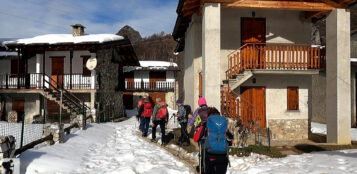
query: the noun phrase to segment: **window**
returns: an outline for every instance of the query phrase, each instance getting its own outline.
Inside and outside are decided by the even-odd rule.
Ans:
[[[299,90],[298,87],[287,87],[287,110],[299,110],[299,92],[298,94]]]
[[[12,75],[16,75],[18,72],[18,60],[11,60],[11,73]],[[25,72],[25,67],[24,62],[25,61],[21,60],[19,62],[19,74],[24,74]]]
[[[90,57],[91,56],[82,56],[83,60],[83,74],[81,75],[86,76],[91,76],[91,71],[87,69],[86,64],[88,60]]]

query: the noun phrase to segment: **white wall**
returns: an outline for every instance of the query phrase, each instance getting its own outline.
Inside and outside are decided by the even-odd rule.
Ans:
[[[302,17],[300,11],[282,10],[265,10],[261,9],[257,10],[251,9],[227,8],[222,8],[221,11],[221,78],[225,80],[225,71],[227,71],[228,65],[228,60],[227,55],[241,46],[241,17],[252,17],[252,13],[254,10],[256,18],[266,18],[266,43],[286,43],[311,44],[311,30],[312,25],[311,21]]]
[[[9,59],[0,59],[0,73],[3,74],[7,73],[11,73],[11,60]]]
[[[242,84],[241,86],[266,86],[266,116],[267,120],[276,119],[308,119],[310,114],[309,109],[309,104],[311,107],[311,103],[309,99],[309,91],[311,88],[311,76],[307,75],[255,75],[256,82],[257,83],[253,84],[251,79]],[[287,86],[299,87],[299,111],[287,111]]]

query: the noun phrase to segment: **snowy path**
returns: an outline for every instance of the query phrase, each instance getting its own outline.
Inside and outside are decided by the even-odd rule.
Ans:
[[[57,173],[76,173],[80,174],[95,173],[105,173],[126,174],[137,173],[164,174],[189,173],[189,168],[185,164],[178,160],[169,153],[162,149],[137,137],[135,126],[135,117],[120,123],[94,124],[85,131],[79,131],[72,136],[66,143],[41,148],[27,151],[21,157],[22,167],[27,166],[27,173]]]

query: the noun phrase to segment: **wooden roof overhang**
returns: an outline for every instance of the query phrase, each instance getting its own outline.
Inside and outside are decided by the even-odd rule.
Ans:
[[[74,51],[87,50],[91,52],[95,53],[99,50],[107,49],[111,49],[115,50],[116,55],[118,55],[119,61],[123,62],[123,66],[140,66],[139,62],[131,43],[129,39],[125,39],[121,40],[101,43],[97,42],[89,42],[75,43],[77,44],[71,43],[50,44],[46,43],[26,44],[10,43],[5,46],[10,50],[14,50],[18,49],[25,50],[28,52],[38,53],[42,53],[45,51],[68,51],[72,50]]]
[[[187,28],[191,20],[192,15],[196,13],[196,14],[201,15],[204,3],[220,3],[222,8],[242,8],[265,9],[269,9],[292,10],[301,11],[306,18],[320,18],[330,11],[336,8],[347,8],[352,4],[356,3],[356,0],[180,0],[176,11],[178,15],[174,29],[173,34],[172,34],[175,40],[178,41],[184,37]]]

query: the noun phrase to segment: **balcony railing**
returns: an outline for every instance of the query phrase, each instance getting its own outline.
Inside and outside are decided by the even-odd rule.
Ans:
[[[14,89],[18,88],[35,89],[42,89],[43,87],[43,74],[41,73],[29,73],[25,74],[0,74],[0,89]],[[53,75],[50,77],[59,83],[55,84],[57,88],[70,89],[97,89],[97,76],[84,76],[81,74],[66,74],[62,75]],[[44,78],[48,80],[48,76],[44,76],[46,77]]]
[[[140,81],[142,82],[125,81],[125,90],[128,91],[174,91],[175,86],[175,82],[160,81],[152,82],[146,82]]]
[[[290,44],[268,43],[250,43],[244,45],[237,50],[228,55],[228,77],[231,78],[236,75],[239,74],[248,69],[255,70],[255,69],[274,70],[301,70],[316,69],[320,69],[325,67],[325,51],[323,47],[319,46],[299,44]]]

